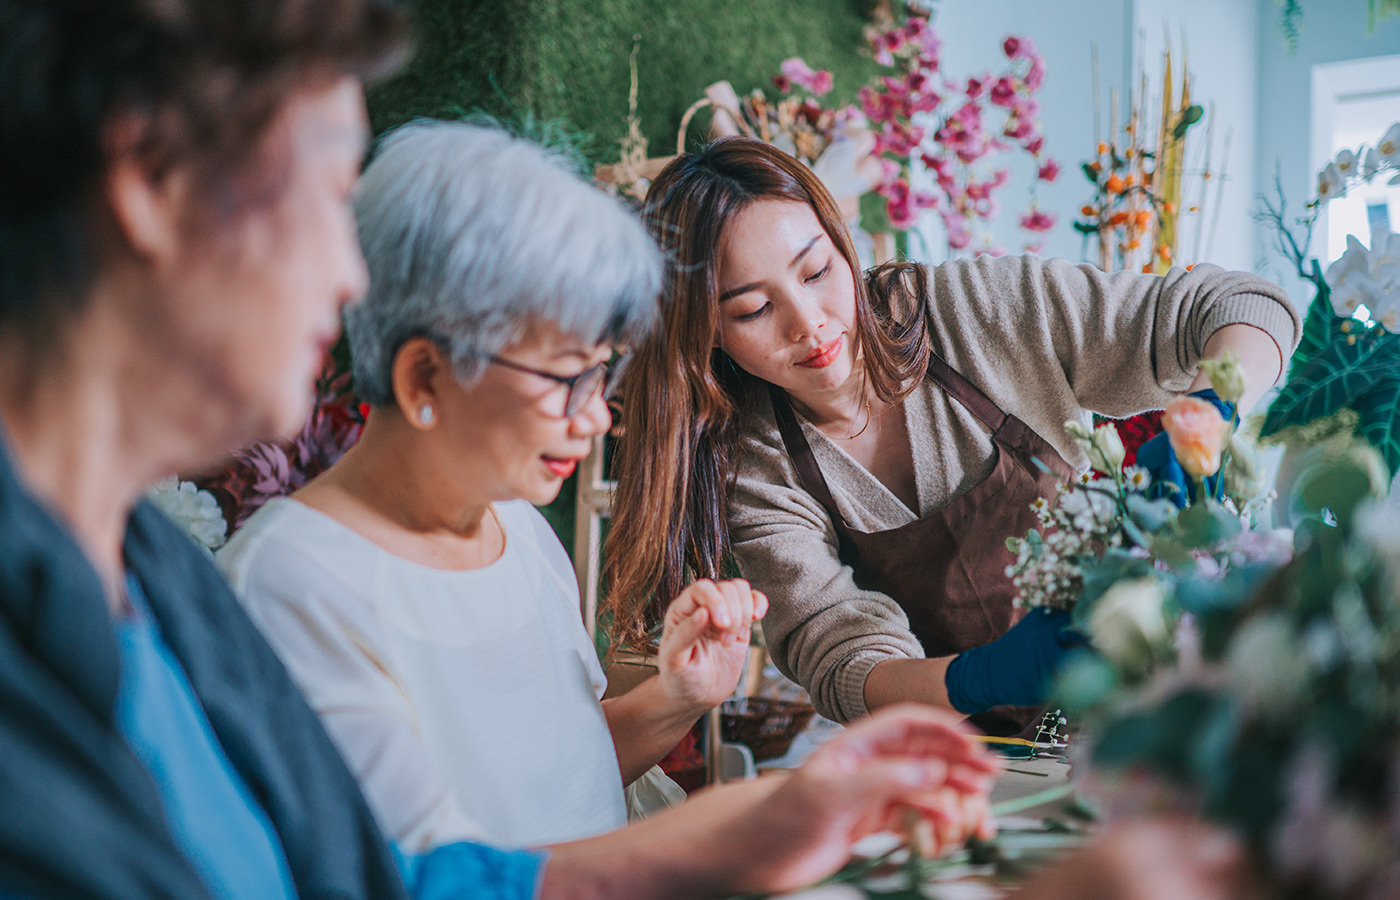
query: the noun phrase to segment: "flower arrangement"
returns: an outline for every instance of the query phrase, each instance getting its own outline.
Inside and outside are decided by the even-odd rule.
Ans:
[[[949,257],[962,250],[998,254],[1006,251],[994,244],[985,224],[1000,211],[995,195],[1009,182],[1009,169],[994,165],[997,155],[1017,149],[1033,158],[1038,181],[1054,181],[1060,165],[1044,154],[1044,140],[1038,120],[1039,104],[1034,97],[1045,79],[1045,62],[1029,37],[1007,36],[1002,46],[1008,67],[999,74],[986,72],[961,80],[943,71],[940,55],[941,41],[927,14],[913,8],[904,21],[871,30],[868,39],[877,62],[893,71],[859,92],[860,107],[875,134],[874,156],[883,162],[883,176],[874,189],[884,201],[889,225],[900,232],[912,228],[921,210],[935,209],[945,225]],[[1019,217],[1020,227],[1035,236],[1054,227],[1057,217],[1036,207],[1033,190],[1031,207]],[[931,174],[933,184],[920,184],[919,172]],[[1030,243],[1025,249],[1038,250],[1039,243]]]
[[[1275,227],[1277,249],[1317,291],[1304,320],[1303,334],[1289,367],[1288,377],[1265,415],[1260,437],[1270,443],[1294,444],[1308,426],[1345,417],[1350,428],[1379,450],[1393,476],[1400,468],[1400,237],[1381,231],[1372,234],[1370,249],[1349,235],[1345,254],[1323,272],[1317,260],[1307,261],[1312,232],[1325,204],[1360,185],[1390,174],[1388,184],[1400,184],[1400,124],[1391,125],[1374,147],[1341,151],[1318,175],[1317,196],[1307,204],[1305,215],[1289,225],[1281,188],[1277,187],[1277,201],[1265,200],[1259,219]]]
[[[1176,397],[1162,414],[1163,425],[1182,468],[1197,482],[1196,501],[1179,511],[1162,487],[1155,491],[1147,471],[1125,464],[1126,451],[1114,425],[1104,424],[1092,429],[1077,421],[1066,422],[1066,432],[1083,448],[1093,468],[1062,489],[1055,503],[1042,499],[1033,504],[1039,524],[1024,536],[1007,540],[1016,560],[1007,569],[1020,606],[1068,610],[1119,678],[1135,680],[1174,658],[1172,640],[1180,610],[1170,601],[1175,580],[1185,577],[1221,577],[1232,568],[1266,558],[1286,557],[1286,544],[1248,529],[1265,497],[1252,455],[1236,433],[1238,421],[1225,421],[1213,405],[1192,397]],[[1230,354],[1206,366],[1213,388],[1226,402],[1237,402],[1245,387],[1238,357]],[[1214,475],[1224,479],[1225,501],[1211,500],[1204,481]]]
[[[367,412],[353,397],[348,369],[329,354],[316,384],[313,408],[299,434],[286,441],[257,443],[236,451],[230,463],[218,471],[195,480],[195,484],[214,498],[228,523],[230,533],[270,500],[294,492],[333,465],[359,438]]]
[[[148,499],[168,517],[183,529],[201,548],[210,553],[224,544],[228,531],[228,526],[218,502],[211,493],[197,487],[194,483],[170,476],[150,487],[147,492]]]
[[[1400,671],[1400,607],[1393,601],[1400,584],[1400,524],[1368,502],[1388,485],[1383,464],[1372,448],[1360,445],[1338,454],[1305,474],[1301,491],[1312,517],[1298,531],[1297,549],[1289,562],[1236,567],[1222,578],[1182,577],[1171,588],[1172,602],[1193,616],[1197,654],[1129,689],[1114,681],[1105,663],[1085,657],[1060,684],[1060,701],[1090,724],[1091,764],[1110,815],[1190,810],[1235,831],[1252,850],[1265,896],[1387,898],[1400,892]]]
[[[1097,265],[1105,271],[1128,270],[1163,273],[1174,264],[1181,264],[1181,242],[1185,215],[1196,215],[1196,232],[1190,263],[1202,258],[1203,213],[1209,183],[1223,184],[1223,179],[1209,167],[1213,135],[1207,135],[1195,202],[1186,203],[1188,176],[1193,173],[1186,165],[1191,128],[1205,117],[1203,106],[1190,100],[1190,73],[1183,67],[1179,98],[1174,93],[1172,55],[1167,50],[1162,75],[1163,103],[1155,128],[1145,105],[1146,75],[1141,89],[1130,102],[1131,110],[1122,134],[1118,136],[1116,91],[1111,102],[1115,121],[1106,141],[1097,139],[1095,156],[1081,164],[1081,170],[1093,187],[1093,197],[1080,209],[1081,217],[1073,227],[1087,239],[1097,237]]]

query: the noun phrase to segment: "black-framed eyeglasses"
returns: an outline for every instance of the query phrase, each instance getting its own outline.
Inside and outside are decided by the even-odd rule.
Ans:
[[[565,418],[574,416],[601,391],[603,399],[611,399],[614,395],[621,378],[631,360],[631,354],[621,354],[606,362],[600,363],[571,376],[564,376],[526,366],[494,355],[488,358],[490,362],[507,368],[541,377],[566,386],[568,390],[565,402],[564,413]]]

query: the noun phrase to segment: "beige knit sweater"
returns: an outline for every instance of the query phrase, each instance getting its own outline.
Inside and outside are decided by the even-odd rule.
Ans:
[[[951,261],[931,271],[931,328],[934,349],[956,370],[1054,446],[1071,465],[1086,469],[1088,460],[1062,429],[1066,419],[1089,421],[1091,411],[1116,418],[1163,407],[1170,397],[1190,386],[1207,339],[1223,326],[1245,322],[1272,335],[1286,360],[1297,342],[1300,322],[1284,290],[1263,278],[1204,265],[1159,276],[1124,273],[1108,275],[1091,266],[1020,256]],[[728,503],[732,545],[743,575],[768,595],[772,607],[762,627],[772,658],[782,672],[808,689],[820,714],[842,722],[865,714],[864,687],[869,671],[881,660],[924,656],[901,608],[886,594],[857,588],[850,568],[838,560],[836,532],[819,502],[800,487],[765,398],[744,423],[737,479]],[[912,445],[920,517],[936,511],[987,476],[995,462],[989,432],[966,410],[926,380],[903,403]],[[818,429],[801,423],[845,521],[860,532],[889,529],[911,522],[916,514]]]

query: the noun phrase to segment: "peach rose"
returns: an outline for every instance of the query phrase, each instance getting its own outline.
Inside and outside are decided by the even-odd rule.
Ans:
[[[1214,475],[1220,467],[1222,451],[1230,435],[1231,424],[1223,418],[1216,407],[1203,399],[1187,396],[1178,396],[1168,403],[1163,413],[1162,424],[1180,464],[1187,473],[1198,478]]]

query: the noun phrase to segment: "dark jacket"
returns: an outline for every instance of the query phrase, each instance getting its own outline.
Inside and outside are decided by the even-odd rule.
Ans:
[[[157,788],[118,730],[115,708],[120,659],[101,581],[65,526],[20,484],[0,439],[0,893],[42,900],[208,898],[207,890],[170,835]],[[127,568],[139,578],[163,635],[184,668],[226,754],[267,813],[280,837],[300,898],[406,898],[391,854],[349,770],[274,654],[244,613],[213,565],[178,528],[146,502],[130,516],[124,546]]]

